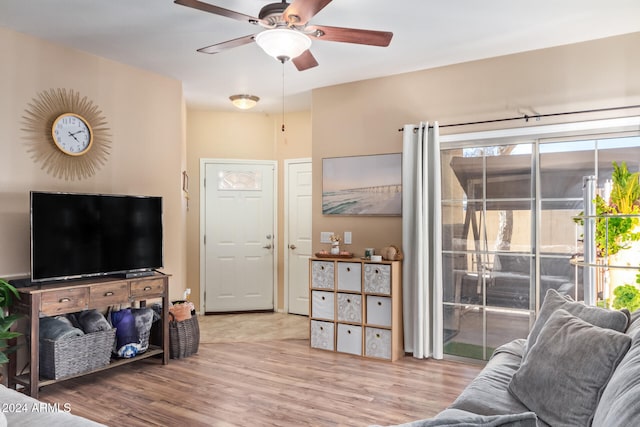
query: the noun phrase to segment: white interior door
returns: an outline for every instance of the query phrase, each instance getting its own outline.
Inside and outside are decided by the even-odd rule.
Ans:
[[[202,160],[201,169],[205,178],[201,213],[203,234],[202,239],[202,280],[204,292],[203,299],[205,312],[218,312],[274,309],[275,234],[274,189],[276,163],[268,161],[244,161]]]
[[[312,227],[312,169],[310,159],[292,160],[286,162],[286,203],[285,236],[287,247],[285,251],[285,260],[287,299],[289,313],[308,315],[309,305],[309,259],[311,255]]]

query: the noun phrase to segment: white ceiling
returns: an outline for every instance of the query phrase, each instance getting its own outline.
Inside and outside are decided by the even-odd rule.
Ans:
[[[196,49],[260,31],[260,27],[175,4],[170,0],[0,0],[0,26],[144,69],[182,81],[187,103],[190,107],[232,110],[228,96],[239,93],[258,95],[262,99],[253,111],[278,112],[282,109],[283,75],[286,111],[295,111],[311,109],[311,89],[371,78],[425,69],[456,63],[640,31],[640,0],[545,0],[527,1],[501,0],[403,0],[333,0],[311,20],[313,24],[387,31],[395,33],[388,48],[314,40],[311,50],[320,65],[300,73],[291,63],[281,64],[267,55],[254,43],[213,55],[198,53]],[[278,0],[205,0],[215,5],[256,17],[261,7]]]

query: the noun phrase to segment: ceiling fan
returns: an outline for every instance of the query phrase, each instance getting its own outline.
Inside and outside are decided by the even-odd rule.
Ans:
[[[300,72],[319,65],[310,51],[311,38],[321,40],[385,47],[390,44],[393,33],[387,32],[315,25],[309,25],[309,20],[333,0],[294,0],[291,4],[285,1],[268,4],[261,9],[257,18],[209,4],[198,0],[174,0],[174,3],[263,27],[264,31],[198,49],[198,52],[213,54],[232,48],[244,45],[255,41],[269,54],[283,63],[290,59]]]

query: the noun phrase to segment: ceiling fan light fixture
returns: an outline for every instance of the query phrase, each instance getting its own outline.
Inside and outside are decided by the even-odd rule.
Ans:
[[[240,109],[245,110],[253,108],[256,105],[260,98],[256,96],[252,95],[244,94],[239,94],[237,95],[233,95],[229,97],[229,98],[234,106]]]
[[[255,37],[255,41],[268,55],[273,57],[279,61],[283,62],[297,57],[310,48],[311,44],[311,40],[307,35],[295,30],[281,28],[268,30],[258,33]]]

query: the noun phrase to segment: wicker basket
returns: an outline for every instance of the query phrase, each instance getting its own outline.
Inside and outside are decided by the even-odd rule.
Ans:
[[[170,315],[169,327],[170,345],[170,358],[175,359],[184,358],[197,353],[199,344],[200,336],[199,326],[197,316],[198,315],[192,314],[191,318],[180,321],[175,321],[171,312]]]
[[[106,366],[110,363],[111,353],[115,342],[116,328],[110,330],[92,333],[68,339],[56,340],[40,339],[40,376],[51,379],[58,379],[83,373]]]

